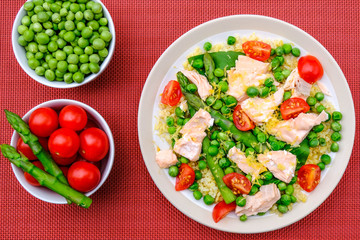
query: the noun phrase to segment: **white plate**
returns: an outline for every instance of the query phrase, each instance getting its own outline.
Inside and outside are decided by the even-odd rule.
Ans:
[[[355,114],[352,96],[345,78],[337,63],[325,48],[311,36],[300,29],[288,23],[272,18],[254,15],[236,15],[213,20],[203,24],[189,31],[174,42],[162,55],[155,64],[146,81],[140,100],[138,118],[138,131],[140,146],[145,163],[152,178],[157,186],[164,195],[173,205],[187,216],[204,225],[224,231],[240,233],[254,233],[270,231],[287,226],[303,218],[316,209],[332,192],[340,180],[346,168],[351,155],[355,133]],[[341,132],[343,137],[340,143],[340,149],[335,158],[325,172],[323,170],[321,182],[317,188],[310,194],[306,203],[296,204],[292,210],[280,217],[274,214],[267,214],[261,217],[251,217],[245,222],[241,222],[233,213],[217,223],[213,222],[211,213],[212,207],[206,206],[200,201],[194,200],[190,191],[175,192],[174,187],[174,180],[168,176],[167,171],[159,168],[155,161],[155,155],[154,140],[157,144],[164,145],[154,134],[153,130],[154,118],[159,100],[159,94],[168,81],[175,78],[175,73],[183,68],[182,63],[186,61],[186,56],[198,46],[201,47],[205,41],[218,42],[226,42],[227,36],[237,33],[242,36],[251,34],[253,32],[260,36],[284,39],[287,42],[292,42],[304,52],[310,53],[318,58],[322,64],[325,72],[324,81],[333,93],[333,98],[329,100],[334,102],[335,107],[343,112],[343,117],[341,121],[343,128]]]

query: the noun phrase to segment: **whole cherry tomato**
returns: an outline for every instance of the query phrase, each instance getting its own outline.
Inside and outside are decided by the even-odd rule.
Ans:
[[[98,128],[89,128],[81,132],[80,137],[80,148],[79,152],[82,157],[89,161],[99,161],[103,159],[106,155],[108,153],[109,147],[109,141],[107,136],[105,132]]]
[[[32,133],[39,137],[47,137],[51,135],[58,127],[58,115],[53,109],[46,107],[43,108],[39,108],[34,111],[30,116],[29,122],[29,126]]]
[[[94,165],[90,163],[82,161],[78,161],[74,163],[73,163],[69,169],[68,174],[68,181],[70,185],[70,186],[79,191],[83,192],[87,192],[93,190],[99,183],[101,178],[101,174],[98,168]]]
[[[86,125],[88,120],[86,112],[82,107],[74,105],[68,105],[63,108],[60,112],[59,117],[59,122],[61,127],[64,128],[69,128],[74,130],[75,131],[79,131],[83,129]]]
[[[60,128],[51,134],[48,145],[49,146],[49,150],[52,155],[56,155],[62,158],[68,158],[72,157],[76,154],[79,149],[80,144],[80,140],[79,137],[74,130],[66,128]]]

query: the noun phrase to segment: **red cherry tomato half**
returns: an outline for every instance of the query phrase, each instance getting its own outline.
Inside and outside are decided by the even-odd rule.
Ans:
[[[62,158],[68,158],[72,157],[76,154],[79,149],[80,144],[80,140],[79,137],[74,130],[66,128],[60,128],[51,134],[48,145],[49,146],[49,150],[52,155],[56,155]]]
[[[24,171],[24,176],[28,183],[32,185],[33,186],[41,186],[37,180],[32,176],[29,173],[25,172]],[[34,164],[34,165],[42,170],[44,170],[44,168],[40,161],[35,161],[31,163]]]
[[[82,157],[89,161],[99,161],[103,159],[106,155],[108,153],[109,147],[109,141],[107,136],[105,132],[98,128],[90,128],[81,132],[80,137],[80,148],[79,152]]]
[[[298,70],[300,77],[306,81],[307,82],[311,84],[315,83],[317,81],[322,78],[323,74],[323,68],[321,64],[317,58],[313,56],[309,55],[300,58],[298,62]]]
[[[229,213],[232,211],[234,211],[236,207],[236,203],[235,202],[229,203],[231,204],[226,204],[224,200],[215,205],[214,210],[213,208],[212,216],[215,223],[219,222],[222,219]]]
[[[310,110],[310,106],[308,105],[306,101],[301,98],[297,98],[293,97],[295,98],[291,98],[283,102],[280,107],[280,111],[283,119],[286,120],[293,118],[295,118],[301,113],[305,113],[309,111]]]
[[[26,157],[30,160],[36,160],[37,158],[34,154],[29,146],[23,142],[22,138],[19,137],[17,144],[17,151],[22,153]],[[45,150],[48,150],[48,146],[47,138],[38,138],[39,141],[43,148],[45,148]]]
[[[90,163],[82,161],[78,161],[74,163],[73,163],[69,169],[68,174],[68,181],[70,185],[70,186],[79,191],[83,192],[87,192],[93,190],[99,184],[101,176],[101,174],[98,168],[94,165]]]
[[[62,166],[58,167],[60,168],[66,178],[67,178],[68,174],[69,167]]]
[[[242,110],[240,105],[239,105],[234,109],[233,116],[233,121],[236,127],[241,131],[247,131],[255,128],[255,124],[254,123],[243,110]]]
[[[270,56],[271,52],[271,47],[270,45],[260,41],[248,41],[244,43],[243,42],[242,47],[244,52],[247,56],[256,60],[263,61],[267,60]]]
[[[250,192],[252,185],[251,187],[251,182],[243,175],[239,173],[234,172],[226,175],[223,178],[224,183],[232,190],[235,195],[246,194],[247,194]]]
[[[179,82],[175,81],[176,80],[171,80],[165,87],[164,91],[163,91],[161,99],[161,103],[172,106],[175,106],[180,100],[182,96],[181,88]]]
[[[195,179],[195,173],[193,169],[188,165],[183,163],[180,167],[178,176],[176,178],[175,190],[177,191],[181,191],[186,189],[188,188],[194,183]]]
[[[63,158],[55,154],[51,154],[51,155],[53,159],[56,163],[56,164],[65,166],[68,165],[72,164],[77,159],[78,155],[76,154],[73,156],[69,158]]]
[[[299,169],[297,178],[299,184],[305,191],[310,192],[314,190],[318,184],[319,184],[321,175],[321,171],[320,167],[314,164],[306,164]]]
[[[86,112],[82,107],[74,105],[68,105],[63,108],[60,112],[59,117],[59,122],[61,127],[64,128],[69,128],[74,130],[75,131],[79,131],[83,129],[86,125],[88,120]]]
[[[56,112],[53,109],[45,107],[46,108],[39,108],[34,111],[30,116],[29,122],[29,126],[32,133],[39,137],[47,137],[51,135],[58,127],[58,116]]]

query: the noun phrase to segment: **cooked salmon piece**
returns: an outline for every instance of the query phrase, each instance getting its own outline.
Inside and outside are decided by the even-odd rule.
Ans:
[[[272,115],[277,108],[282,102],[284,93],[284,89],[283,88],[279,88],[274,94],[266,98],[261,98],[257,97],[253,98],[249,98],[242,102],[241,105],[242,110],[247,114],[256,125],[261,125],[269,120],[272,116]]]
[[[320,81],[317,81],[316,83],[320,89],[322,93],[324,93],[326,95],[331,96],[331,94],[327,87]]]
[[[204,132],[205,130],[213,125],[214,120],[208,112],[202,109],[199,109],[195,114],[183,127],[180,131],[181,134],[184,134],[190,132]]]
[[[259,192],[252,196],[246,195],[243,196],[246,198],[246,205],[243,207],[236,206],[235,213],[239,216],[245,214],[249,216],[255,215],[261,212],[265,212],[267,211],[280,199],[281,195],[279,190],[275,184],[271,182],[271,184],[261,186]]]
[[[319,115],[314,113],[301,113],[295,118],[287,120],[281,121],[272,128],[267,131],[276,137],[276,138],[294,146],[295,145],[299,145],[305,138],[313,127],[328,119],[328,114],[323,110]]]
[[[234,147],[229,150],[227,157],[232,161],[237,164],[237,165],[244,173],[253,175],[252,176],[252,180],[254,181],[259,175],[259,174],[265,170],[264,166],[260,163],[256,161],[253,161],[247,158],[243,152],[239,149],[235,147]]]
[[[229,88],[227,94],[232,96],[236,98],[240,102],[241,102],[249,97],[246,94],[246,89],[251,86],[258,86],[263,83],[265,79],[269,77],[273,77],[273,75],[269,72],[270,68],[270,64],[255,60],[247,56],[239,55],[238,59],[236,62],[236,66],[228,71],[228,78]]]
[[[312,85],[308,83],[300,77],[299,73],[297,68],[295,68],[288,77],[284,85],[284,90],[287,91],[291,91],[292,95],[292,97],[297,97],[306,100],[309,95],[310,97],[310,93]]]
[[[265,154],[260,154],[256,157],[258,157],[258,161],[264,165],[271,172],[272,172],[275,177],[282,181],[286,183],[289,183],[294,176],[294,174],[296,166],[296,156],[293,154],[287,151],[271,151]]]
[[[178,140],[177,140],[174,146],[174,151],[180,155],[184,157],[185,157],[191,161],[197,161],[199,158],[201,152],[202,146],[202,142],[206,135],[206,133],[204,132],[196,132],[190,133],[190,132],[185,134]]]
[[[160,168],[168,168],[173,165],[175,165],[178,161],[176,156],[173,152],[172,150],[163,150],[156,153],[156,161]]]
[[[209,83],[206,77],[202,75],[195,71],[182,70],[182,73],[193,83],[197,86],[199,95],[200,96],[202,100],[206,100],[207,97],[210,96],[213,90],[212,86]]]

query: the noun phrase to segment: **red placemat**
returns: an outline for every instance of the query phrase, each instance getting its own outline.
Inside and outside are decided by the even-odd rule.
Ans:
[[[303,1],[289,0],[265,1],[251,0],[241,1],[221,0],[213,1],[199,0],[195,1],[159,0],[154,1],[108,0],[103,1],[111,14],[116,27],[116,51],[110,65],[102,75],[93,82],[81,87],[67,90],[53,89],[39,84],[27,76],[16,61],[11,47],[11,28],[17,12],[24,1],[0,1],[0,20],[1,24],[0,45],[1,60],[0,65],[0,111],[6,108],[22,115],[37,104],[53,99],[64,98],[79,100],[93,107],[105,118],[113,132],[116,149],[115,163],[107,182],[92,196],[93,204],[88,211],[76,206],[56,205],[43,202],[33,197],[23,189],[16,179],[7,160],[0,157],[0,239],[42,238],[49,239],[183,239],[191,238],[212,239],[233,239],[237,238],[260,239],[266,238],[277,239],[289,238],[310,239],[355,239],[359,234],[360,211],[358,197],[360,193],[359,140],[356,139],[352,157],[345,173],[339,185],[325,202],[316,210],[304,219],[283,229],[267,233],[252,235],[231,234],[211,229],[196,222],[185,216],[168,202],[154,184],[147,171],[140,152],[137,135],[137,110],[143,84],[153,65],[161,54],[173,41],[192,28],[206,21],[219,17],[237,14],[257,14],[278,18],[301,28],[313,36],[328,49],[343,70],[352,91],[356,109],[356,115],[360,113],[359,104],[360,88],[358,83],[360,74],[360,29],[360,5],[358,1]],[[3,113],[0,113],[0,143],[9,143],[12,131]]]

